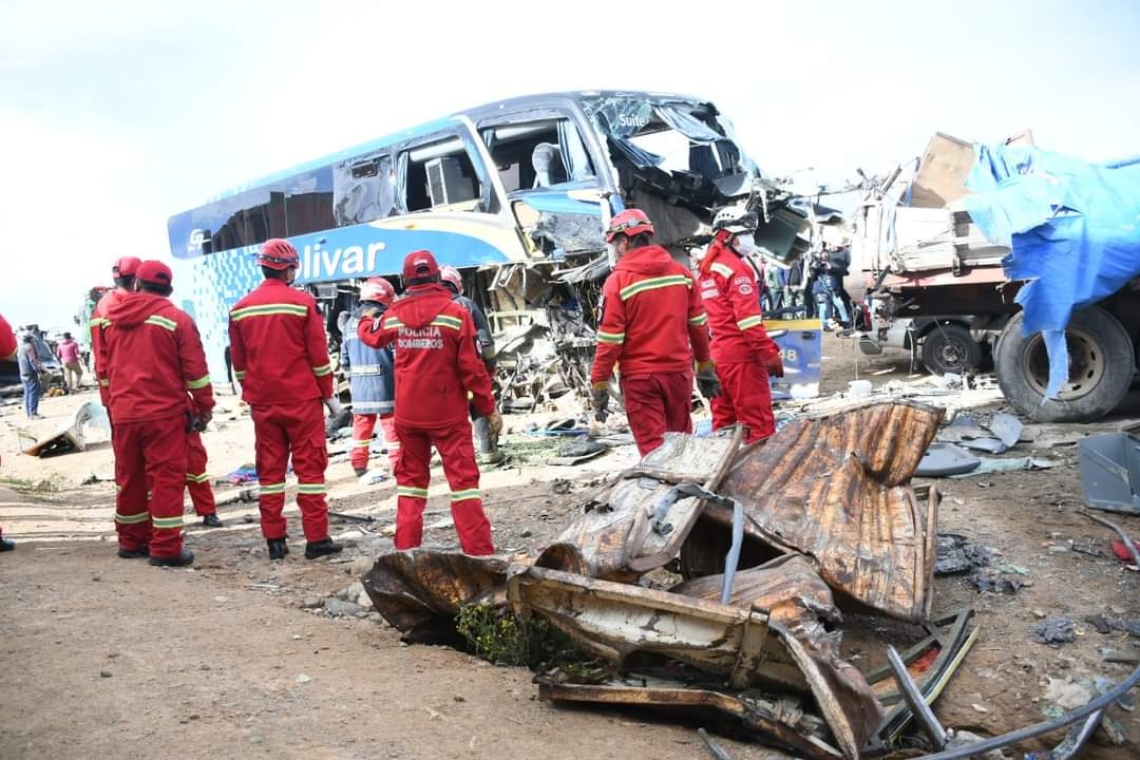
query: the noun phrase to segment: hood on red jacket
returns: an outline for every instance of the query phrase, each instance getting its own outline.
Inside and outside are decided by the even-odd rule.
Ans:
[[[615,270],[622,270],[647,275],[662,274],[676,262],[666,249],[657,245],[649,245],[630,250],[621,257],[615,266]]]
[[[110,305],[107,312],[107,317],[113,325],[119,328],[132,328],[142,324],[149,317],[159,312],[162,308],[170,303],[167,298],[156,294],[136,292],[123,295],[120,300]]]
[[[416,329],[426,327],[446,306],[452,302],[452,292],[441,285],[435,284],[414,286],[409,288],[405,296],[395,305],[401,322],[408,327]]]

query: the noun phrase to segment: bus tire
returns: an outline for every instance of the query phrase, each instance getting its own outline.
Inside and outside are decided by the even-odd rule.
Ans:
[[[995,368],[999,385],[1004,397],[1019,411],[1036,422],[1089,422],[1099,419],[1117,407],[1124,398],[1132,382],[1135,366],[1135,354],[1129,334],[1117,319],[1101,308],[1095,306],[1073,313],[1066,331],[1070,357],[1068,379],[1056,400],[1045,400],[1045,391],[1048,380],[1048,361],[1042,334],[1022,335],[1023,313],[1016,314],[1003,330],[995,351]]]
[[[922,362],[928,372],[935,375],[956,374],[962,375],[967,371],[979,371],[985,359],[983,346],[975,341],[966,327],[956,323],[941,323],[933,326],[923,338],[922,351]]]

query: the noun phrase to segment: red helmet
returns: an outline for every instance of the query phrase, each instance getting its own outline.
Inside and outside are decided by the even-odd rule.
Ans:
[[[441,281],[449,282],[455,286],[458,294],[463,294],[464,290],[463,285],[462,278],[458,270],[454,267],[450,265],[442,265],[439,270]]]
[[[279,271],[298,267],[300,263],[299,255],[291,243],[283,239],[268,239],[263,245],[258,258],[258,265]]]
[[[147,260],[138,265],[135,275],[137,281],[149,284],[168,287],[172,287],[173,281],[172,271],[165,263],[155,260]]]
[[[130,277],[136,276],[137,271],[141,263],[140,259],[132,256],[125,256],[116,260],[112,267],[113,278]]]
[[[410,253],[406,256],[403,267],[403,276],[405,283],[415,283],[433,280],[439,273],[439,267],[433,254],[427,250],[418,250]]]
[[[395,291],[392,285],[385,279],[381,277],[371,277],[361,286],[359,295],[361,301],[367,301],[378,302],[389,306],[395,298]]]
[[[613,217],[605,235],[607,243],[612,243],[618,234],[623,234],[633,238],[641,234],[654,235],[654,228],[652,223],[644,212],[639,209],[626,209]]]

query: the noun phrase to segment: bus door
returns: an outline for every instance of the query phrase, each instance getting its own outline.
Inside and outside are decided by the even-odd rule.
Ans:
[[[575,118],[566,110],[547,108],[494,116],[480,121],[477,126],[479,136],[497,172],[514,218],[531,253],[556,260],[575,254],[596,253],[605,249],[604,230],[609,218],[609,195],[598,171],[596,161]]]

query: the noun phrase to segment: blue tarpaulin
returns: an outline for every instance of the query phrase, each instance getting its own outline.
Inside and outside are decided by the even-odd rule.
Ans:
[[[1140,163],[1135,160],[1099,165],[1030,147],[976,146],[976,162],[965,185],[976,194],[963,197],[966,209],[983,234],[993,242],[1011,247],[1011,253],[1002,261],[1008,278],[1028,281],[1015,298],[1024,310],[1024,334],[1042,333],[1051,364],[1047,398],[1055,398],[1068,377],[1068,353],[1063,333],[1073,311],[1088,306],[1115,292],[1140,273]]]

